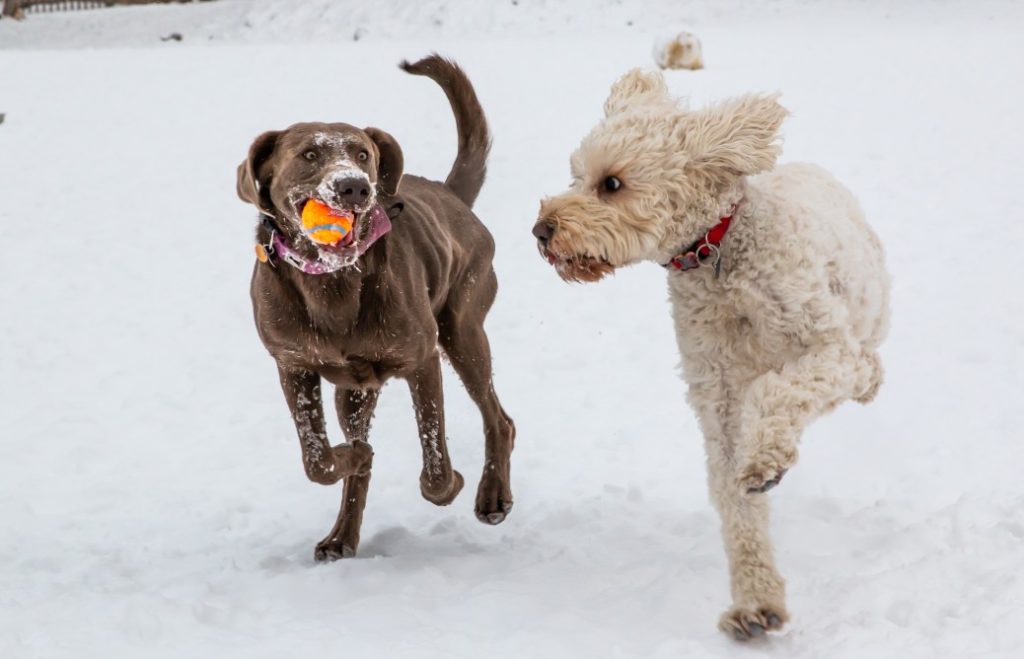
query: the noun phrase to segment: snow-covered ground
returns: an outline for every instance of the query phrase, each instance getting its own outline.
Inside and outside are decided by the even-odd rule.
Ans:
[[[758,657],[1017,657],[1024,640],[1024,296],[1018,267],[1024,236],[1020,206],[1024,10],[1010,2],[818,4],[794,0],[715,3],[562,1],[487,3],[222,0],[208,4],[41,15],[0,24],[0,130],[0,657]],[[701,440],[684,400],[661,268],[647,264],[588,287],[563,285],[535,253],[530,230],[539,198],[568,184],[567,155],[596,119],[609,84],[628,67],[650,64],[653,38],[689,25],[703,41],[706,70],[669,73],[670,87],[696,105],[745,91],[781,89],[789,109],[784,159],[821,162],[856,191],[886,245],[894,278],[894,324],[883,353],[889,378],[874,405],[847,405],[808,430],[799,465],[773,493],[775,541],[794,619],[785,634],[740,647],[714,628],[730,598],[716,518],[707,502]],[[472,491],[483,459],[479,415],[448,370],[448,425],[454,462],[471,486],[450,508],[434,508],[418,495],[419,451],[408,393],[397,381],[385,391],[371,437],[377,454],[359,558],[318,566],[311,550],[333,521],[341,490],[307,483],[272,362],[255,336],[248,298],[255,214],[234,197],[234,169],[257,132],[308,118],[384,126],[404,145],[408,171],[442,177],[454,154],[454,125],[444,96],[431,82],[401,74],[394,63],[437,49],[463,63],[476,85],[496,136],[488,182],[475,208],[496,235],[501,292],[489,322],[499,394],[519,429],[513,469],[516,510],[501,527],[484,527],[472,515]],[[182,43],[156,40],[178,30]]]

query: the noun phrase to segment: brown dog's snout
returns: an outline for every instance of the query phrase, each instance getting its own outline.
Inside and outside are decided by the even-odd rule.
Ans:
[[[353,177],[336,180],[333,184],[334,191],[338,199],[345,203],[355,206],[359,205],[365,202],[370,194],[370,189],[369,182],[365,179]]]
[[[534,226],[532,232],[533,234],[542,245],[546,246],[553,236],[556,228],[555,224],[551,219],[541,218]]]

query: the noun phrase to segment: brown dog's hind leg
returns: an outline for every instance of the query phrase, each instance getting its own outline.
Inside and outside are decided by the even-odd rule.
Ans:
[[[355,474],[345,478],[343,494],[338,516],[333,529],[316,547],[315,556],[316,561],[328,561],[355,556],[359,542],[362,517],[366,502],[372,464],[368,464],[365,473]],[[355,446],[369,447],[367,440],[372,417],[379,397],[379,389],[351,390],[337,388],[335,394],[336,409],[341,427],[348,442]]]
[[[460,492],[464,484],[463,476],[452,468],[446,444],[443,402],[443,390],[439,354],[435,354],[418,367],[408,381],[414,406],[423,456],[423,467],[420,478],[421,493],[425,499],[439,506],[450,504]]]
[[[323,413],[320,376],[314,372],[302,370],[290,370],[279,368],[280,381],[299,437],[304,469],[309,479],[320,484],[329,485],[349,476],[368,471],[373,452],[367,443],[345,444],[331,448],[326,431]]]
[[[480,322],[466,318],[459,321],[442,323],[441,341],[452,365],[462,380],[467,391],[479,408],[483,418],[485,437],[485,462],[475,504],[476,517],[482,522],[493,525],[501,523],[512,510],[513,498],[510,486],[510,457],[515,437],[515,424],[501,406],[493,385],[491,356],[488,339]]]

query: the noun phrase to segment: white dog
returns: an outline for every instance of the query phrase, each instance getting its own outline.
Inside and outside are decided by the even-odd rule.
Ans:
[[[696,70],[704,68],[701,43],[695,35],[687,31],[683,31],[672,37],[655,43],[653,53],[655,61],[661,69],[673,69]]]
[[[741,640],[780,628],[787,620],[783,580],[775,566],[769,532],[768,490],[795,464],[801,432],[809,422],[850,398],[866,404],[875,396],[883,376],[877,349],[888,331],[889,282],[882,247],[852,194],[823,169],[807,164],[775,165],[778,154],[777,132],[787,113],[774,96],[747,96],[693,112],[669,96],[661,74],[633,70],[615,84],[605,105],[605,119],[585,138],[570,160],[574,182],[567,193],[544,200],[534,232],[542,253],[566,281],[595,281],[619,267],[647,260],[665,265],[684,378],[705,438],[711,497],[722,519],[722,531],[729,560],[733,605],[721,618],[720,627]]]

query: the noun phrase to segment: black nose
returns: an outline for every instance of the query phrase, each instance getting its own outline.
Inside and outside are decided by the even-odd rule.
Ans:
[[[544,245],[548,243],[552,237],[555,231],[555,226],[553,221],[544,219],[546,220],[539,220],[534,226],[532,232],[535,237]]]
[[[333,186],[336,194],[340,200],[353,206],[361,204],[366,201],[370,193],[370,188],[367,180],[360,178],[347,178],[336,181]]]

